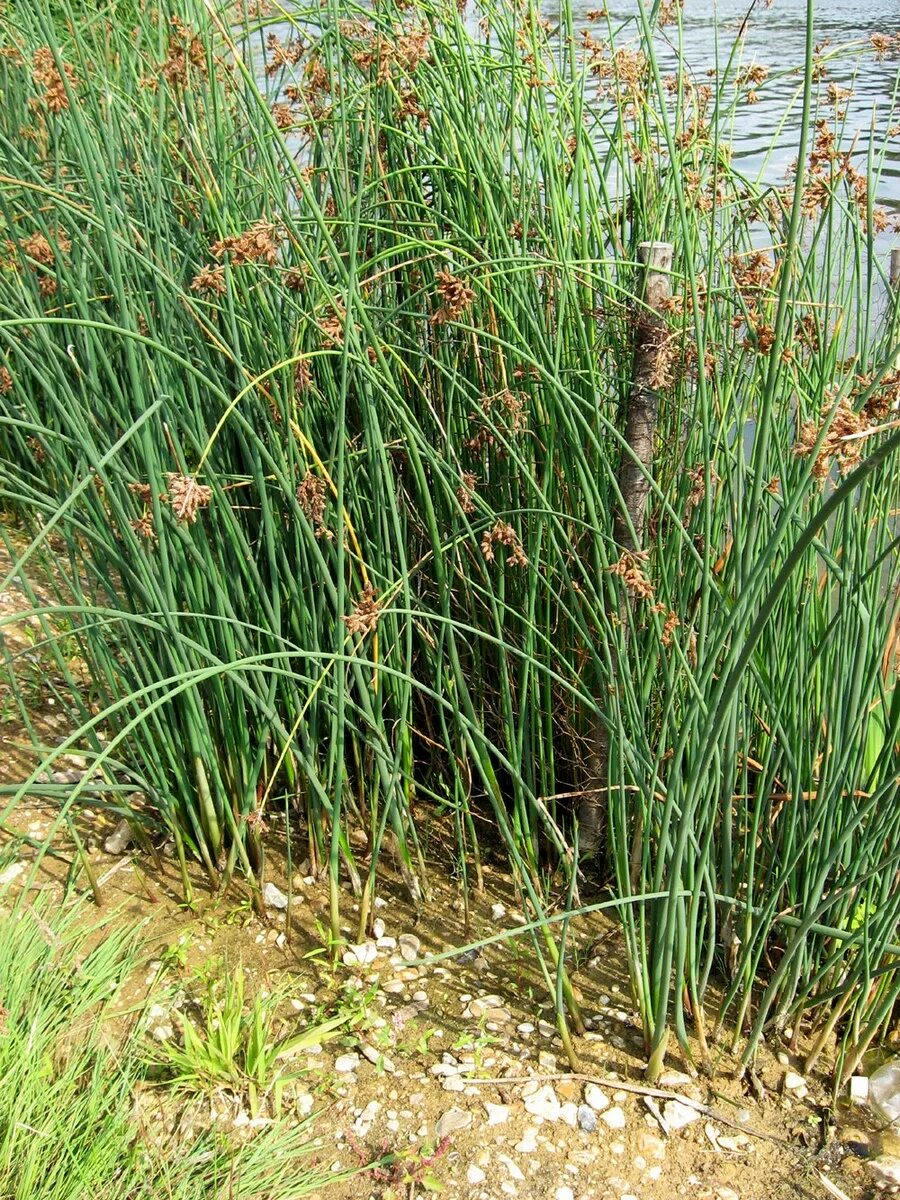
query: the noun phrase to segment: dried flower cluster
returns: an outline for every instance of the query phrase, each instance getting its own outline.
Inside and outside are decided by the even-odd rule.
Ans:
[[[241,265],[252,262],[259,262],[269,265],[276,265],[280,243],[278,227],[265,219],[260,219],[239,235],[226,237],[215,242],[210,248],[211,255],[218,259],[227,253],[233,265]]]
[[[297,122],[293,111],[290,105],[286,103],[275,103],[271,109],[274,121],[280,130],[285,131],[292,129]]]
[[[461,478],[461,483],[456,492],[456,496],[459,503],[464,514],[469,515],[475,513],[474,495],[477,483],[477,476],[472,472],[463,472]]]
[[[642,566],[648,556],[646,551],[637,552],[623,551],[616,563],[612,564],[609,568],[610,573],[621,577],[629,593],[634,596],[643,599],[651,599],[653,595],[653,588],[643,571]]]
[[[374,74],[376,85],[387,85],[392,81],[395,68],[409,75],[414,74],[421,62],[426,61],[429,53],[428,46],[431,34],[426,26],[408,28],[400,27],[392,31],[390,36],[379,34],[369,35],[368,41],[352,55],[354,63],[370,77]]]
[[[307,358],[302,358],[296,363],[294,376],[295,386],[295,390],[298,395],[308,390],[312,384],[312,372]]]
[[[757,250],[746,254],[734,255],[730,260],[731,273],[736,292],[742,303],[744,311],[733,318],[733,326],[737,328],[746,323],[748,334],[744,341],[744,349],[766,354],[774,343],[774,330],[766,318],[766,306],[771,298],[771,289],[774,276],[774,263],[767,251]]]
[[[338,347],[343,345],[347,318],[345,308],[342,302],[336,300],[331,303],[332,312],[318,321],[318,326],[323,336],[322,343],[324,347]]]
[[[347,628],[350,633],[365,636],[375,631],[380,615],[380,607],[376,599],[376,592],[370,583],[363,590],[352,612],[342,618]]]
[[[674,632],[681,624],[680,620],[676,613],[668,608],[665,604],[658,602],[652,606],[650,611],[654,613],[666,614],[661,637],[662,643],[665,647],[669,647],[672,641]]]
[[[686,471],[686,477],[691,484],[691,489],[687,498],[685,508],[685,523],[689,520],[691,513],[704,499],[706,495],[706,475],[707,469],[705,463],[701,462]],[[720,477],[710,464],[709,471],[710,482],[713,487],[720,482]]]
[[[270,76],[274,75],[283,69],[298,64],[303,54],[303,44],[298,40],[292,40],[286,43],[282,42],[276,34],[270,33],[266,40],[267,59],[266,66],[266,73]]]
[[[598,81],[598,91],[601,96],[620,97],[634,104],[640,104],[645,97],[648,74],[648,61],[643,52],[623,47],[614,50],[606,43],[596,40],[590,32],[586,30],[582,34],[582,46],[585,51],[590,74]]]
[[[212,497],[212,488],[199,484],[194,477],[175,472],[169,472],[166,476],[167,481],[168,501],[177,520],[181,522],[193,523],[196,519],[199,510],[208,506]]]
[[[68,64],[63,63],[61,72],[49,47],[42,47],[34,52],[32,63],[32,78],[40,93],[35,103],[44,106],[50,112],[57,114],[70,109],[68,90],[73,90],[78,82],[73,70]]]
[[[801,207],[805,216],[812,219],[827,208],[836,187],[840,181],[844,181],[861,220],[865,225],[869,218],[869,205],[868,182],[866,175],[855,168],[851,160],[851,151],[840,151],[834,133],[826,119],[817,121],[814,146],[810,158],[801,198]],[[881,208],[872,208],[872,221],[874,232],[883,232],[888,226],[887,214]]]
[[[510,551],[506,559],[507,565],[523,567],[528,566],[528,560],[525,554],[518,535],[511,525],[499,519],[490,530],[486,531],[482,538],[481,549],[485,559],[489,562],[495,561],[494,545],[501,545]]]
[[[196,71],[202,78],[207,76],[207,61],[205,48],[199,36],[187,25],[178,18],[173,16],[167,50],[167,56],[161,67],[161,74],[170,86],[188,87],[191,72]]]
[[[19,247],[26,257],[32,260],[32,269],[38,277],[38,286],[41,295],[49,298],[57,293],[57,282],[55,277],[49,270],[56,262],[57,255],[64,256],[71,248],[71,243],[65,233],[59,230],[53,235],[54,241],[50,241],[43,233],[37,232],[23,239]]]
[[[876,32],[871,34],[869,40],[877,58],[884,58],[891,50],[895,51],[900,50],[900,35],[890,35]]]
[[[473,302],[475,293],[471,288],[449,270],[438,270],[437,275],[437,292],[442,302],[431,318],[433,324],[438,325],[457,320]]]
[[[867,428],[869,423],[866,412],[857,411],[849,398],[845,397],[835,404],[827,404],[822,408],[819,421],[804,422],[800,430],[798,442],[794,448],[794,453],[799,457],[807,457],[815,452],[816,456],[813,468],[813,476],[821,481],[827,478],[834,462],[842,475],[846,475],[859,463],[862,453],[862,439],[857,436]],[[821,445],[816,452],[816,444],[826,423],[828,428]]]
[[[222,265],[215,266],[204,266],[194,277],[190,286],[190,290],[202,293],[224,294],[226,290],[225,271]]]
[[[327,501],[327,488],[325,482],[309,469],[298,487],[296,494],[298,502],[307,519],[314,528],[316,537],[330,540],[334,536],[333,532],[324,524]]]
[[[4,365],[0,367],[0,395],[4,396],[8,395],[12,392],[14,384],[12,375],[7,367]]]
[[[740,90],[747,89],[746,103],[751,104],[757,103],[759,98],[757,90],[767,79],[770,69],[764,65],[752,64],[738,72],[735,81],[735,87]]]

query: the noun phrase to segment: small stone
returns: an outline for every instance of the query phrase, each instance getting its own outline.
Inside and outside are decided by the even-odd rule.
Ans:
[[[505,906],[501,903],[496,903],[491,906],[491,913],[492,919],[496,922],[501,920],[506,914]]]
[[[599,1086],[591,1082],[585,1084],[584,1095],[584,1103],[599,1114],[609,1108],[610,1102],[606,1095]]]
[[[867,1162],[866,1167],[876,1178],[876,1183],[882,1186],[896,1187],[900,1185],[900,1158],[892,1155],[883,1154]]]
[[[784,1077],[784,1086],[785,1090],[795,1091],[805,1087],[806,1083],[805,1079],[797,1073],[789,1070]]]
[[[381,1109],[380,1101],[374,1100],[367,1104],[354,1123],[354,1130],[357,1135],[364,1138],[369,1132],[374,1121]]]
[[[108,854],[118,856],[124,854],[132,840],[132,831],[128,820],[122,819],[118,823],[111,834],[106,838],[103,844],[104,851]]]
[[[851,1102],[857,1104],[864,1104],[868,1101],[869,1089],[869,1081],[867,1077],[863,1076],[852,1076],[849,1082],[849,1093]]]
[[[412,934],[402,934],[398,939],[398,948],[403,961],[410,962],[415,960],[419,957],[421,946],[420,938]]]
[[[521,1170],[512,1158],[504,1154],[499,1154],[498,1159],[506,1168],[512,1178],[518,1181],[524,1181],[525,1177]],[[532,1147],[532,1149],[536,1148],[536,1141]]]
[[[342,960],[345,965],[352,966],[369,964],[374,961],[377,956],[377,948],[374,942],[370,941],[359,945],[351,946],[346,950],[342,956]]]
[[[587,1104],[581,1104],[577,1110],[577,1121],[579,1129],[586,1133],[592,1133],[596,1131],[597,1125],[597,1116],[595,1110]]]
[[[510,1111],[508,1105],[485,1102],[484,1106],[488,1116],[487,1126],[494,1126],[504,1124],[508,1121]]]
[[[540,1117],[545,1120],[552,1121],[558,1120],[560,1115],[560,1100],[550,1085],[545,1085],[525,1098],[525,1108],[531,1115]]]
[[[678,1130],[700,1119],[701,1115],[696,1109],[678,1100],[669,1100],[663,1106],[663,1114],[665,1122],[670,1130]]]
[[[532,1023],[524,1022],[517,1025],[517,1032],[524,1036],[527,1036],[534,1032],[535,1027]]]
[[[716,1200],[740,1200],[739,1195],[735,1190],[725,1186],[721,1186],[716,1189],[715,1194]]]
[[[521,1139],[515,1145],[516,1151],[521,1153],[530,1154],[536,1151],[537,1147],[537,1130],[533,1127],[526,1127]]]
[[[334,1068],[336,1072],[345,1074],[354,1072],[360,1064],[360,1057],[355,1053],[347,1053],[336,1058],[334,1064]]]
[[[435,1125],[435,1134],[439,1139],[468,1128],[472,1122],[472,1112],[458,1108],[451,1108],[440,1116]]]
[[[538,1020],[538,1030],[541,1036],[545,1038],[552,1038],[557,1033],[555,1026],[544,1020]]]
[[[288,906],[288,898],[282,891],[271,882],[267,882],[263,888],[263,899],[266,906],[280,910],[285,910]]]
[[[601,1113],[601,1118],[610,1129],[621,1129],[625,1128],[627,1122],[625,1113],[621,1107],[616,1106]]]
[[[688,1085],[693,1082],[692,1077],[684,1072],[670,1071],[662,1074],[659,1079],[657,1085],[661,1088],[674,1088]]]
[[[569,1186],[562,1186],[557,1188],[554,1194],[554,1200],[574,1200],[574,1192]]]
[[[564,1123],[573,1128],[577,1127],[578,1113],[578,1107],[573,1101],[567,1101],[560,1106],[559,1119]]]
[[[385,924],[383,919],[379,917],[373,921],[372,930],[372,934],[376,940],[382,938],[385,934]]]
[[[471,1165],[467,1171],[467,1180],[470,1185],[476,1185],[484,1182],[486,1176],[484,1171],[479,1166]]]
[[[364,1057],[372,1064],[388,1073],[395,1074],[396,1068],[393,1062],[375,1047],[367,1044],[361,1044],[361,1051]]]
[[[555,1055],[547,1051],[540,1051],[538,1057],[538,1065],[540,1070],[547,1074],[554,1074],[557,1070],[557,1060]]]
[[[13,862],[0,872],[0,886],[5,886],[12,882],[22,874],[25,870],[25,863],[21,862]]]

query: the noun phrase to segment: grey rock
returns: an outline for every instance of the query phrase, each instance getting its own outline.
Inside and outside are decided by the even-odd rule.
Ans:
[[[263,888],[263,899],[266,906],[280,910],[285,910],[288,905],[288,898],[277,886],[268,881]]]
[[[420,939],[416,936],[411,934],[402,934],[398,939],[398,948],[401,956],[404,961],[411,962],[418,958],[420,953],[421,945]]]
[[[472,1124],[472,1112],[458,1108],[450,1108],[439,1117],[435,1125],[435,1133],[438,1138],[442,1138],[466,1129]]]
[[[577,1116],[578,1127],[584,1132],[591,1133],[596,1132],[597,1126],[597,1116],[595,1110],[587,1104],[578,1105]]]
[[[866,1167],[874,1176],[878,1185],[888,1187],[895,1187],[900,1186],[900,1157],[886,1154],[882,1154],[866,1163]]]
[[[128,820],[122,819],[118,823],[113,831],[104,841],[103,848],[106,853],[118,856],[125,853],[132,841],[132,831]]]

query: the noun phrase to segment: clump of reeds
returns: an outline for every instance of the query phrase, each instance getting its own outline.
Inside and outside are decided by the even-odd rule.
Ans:
[[[69,19],[63,33],[39,0],[3,46],[0,133],[8,167],[0,188],[6,255],[0,282],[5,500],[35,532],[20,572],[52,548],[59,609],[39,615],[51,647],[63,614],[93,679],[89,696],[71,679],[72,739],[106,777],[140,789],[182,858],[199,857],[217,887],[238,871],[261,883],[267,819],[302,815],[311,863],[329,868],[336,938],[341,877],[362,894],[361,927],[367,925],[380,854],[391,850],[415,899],[426,903],[427,873],[414,815],[426,801],[452,817],[462,882],[481,876],[474,810],[490,808],[529,910],[541,920],[551,906],[545,852],[574,891],[578,812],[601,821],[651,1067],[659,1070],[670,1033],[709,1066],[711,1037],[723,1023],[743,1035],[746,1061],[771,1025],[810,1035],[813,1056],[837,1032],[848,1069],[891,1018],[900,980],[894,968],[898,859],[895,540],[897,304],[887,302],[874,237],[887,221],[872,196],[881,160],[859,166],[811,35],[805,67],[797,167],[784,187],[743,177],[731,163],[730,117],[767,85],[734,51],[713,84],[661,71],[655,27],[679,22],[679,5],[657,5],[621,31],[600,15],[582,30],[566,8],[553,39],[534,5],[480,3],[477,27],[451,3],[385,4],[370,12],[298,7],[277,33],[268,19],[183,0],[140,13],[136,27]],[[643,530],[624,539],[621,481],[635,342],[647,322],[637,247],[662,238],[677,248],[651,372],[659,419]],[[533,936],[549,982],[579,1028],[562,943],[547,925]],[[711,1030],[704,1012],[716,987],[725,993]],[[19,789],[24,796],[65,743]],[[603,735],[602,777],[590,768]]]

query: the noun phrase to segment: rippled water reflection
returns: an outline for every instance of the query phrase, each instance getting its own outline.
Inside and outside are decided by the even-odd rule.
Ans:
[[[777,181],[795,158],[799,123],[801,77],[798,69],[805,59],[806,0],[773,0],[769,8],[760,0],[746,24],[740,61],[745,66],[755,63],[769,67],[771,75],[760,92],[760,103],[738,109],[734,133],[735,160],[747,174],[761,172],[766,180]],[[900,123],[897,92],[900,57],[895,51],[880,59],[868,48],[862,59],[854,53],[829,60],[827,79],[855,91],[847,107],[846,129],[849,141],[859,129],[858,151],[863,158],[868,145],[874,108],[878,128]],[[685,63],[700,82],[717,61],[723,66],[751,6],[747,0],[685,0],[683,18]],[[815,43],[830,43],[829,51],[868,38],[872,33],[900,34],[900,2],[890,0],[817,0],[814,27]],[[886,157],[885,169],[878,191],[878,201],[891,211],[900,213],[900,137],[895,137]],[[638,8],[634,0],[611,0],[606,6],[615,23],[633,21]],[[576,19],[589,25],[588,11],[599,6],[591,0],[575,0]],[[676,55],[662,51],[667,68],[675,68]]]

